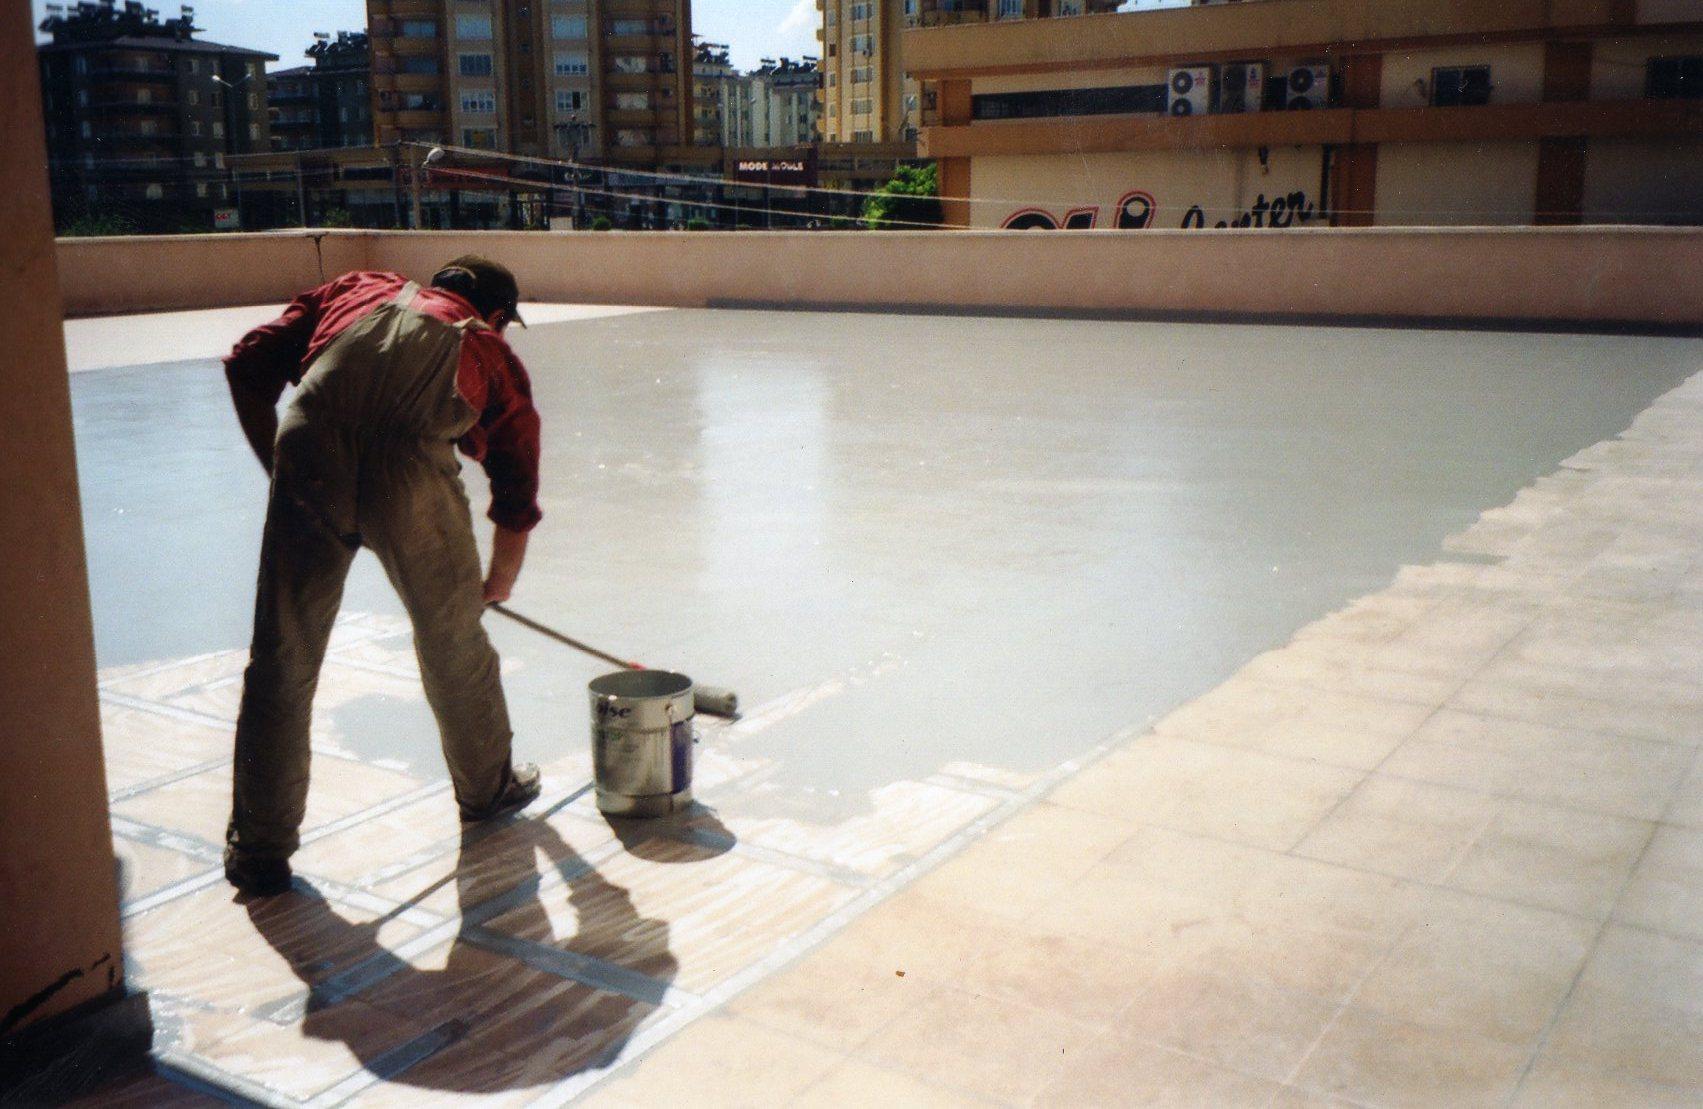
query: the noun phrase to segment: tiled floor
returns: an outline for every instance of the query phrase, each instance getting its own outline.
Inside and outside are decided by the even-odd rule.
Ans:
[[[656,1105],[689,1078],[737,1103],[796,1099],[851,1103],[849,1073],[869,1089],[895,1088],[904,1104],[1449,1105],[1693,1105],[1703,1101],[1703,757],[1703,377],[1662,398],[1624,437],[1588,450],[1453,541],[1454,550],[1487,562],[1406,569],[1392,586],[1314,624],[1219,687],[1130,740],[798,962],[594,1092],[593,1104]]]
[[[1020,586],[1047,576],[1046,524],[1025,540],[1024,564],[905,586],[913,607],[825,632],[808,615],[871,605],[832,576],[763,634],[783,693],[757,699],[740,723],[700,722],[700,809],[674,821],[614,826],[594,811],[584,750],[550,750],[543,800],[508,825],[464,833],[442,777],[367,741],[360,722],[375,703],[394,721],[422,710],[405,621],[355,604],[339,623],[316,705],[314,781],[293,894],[247,905],[233,897],[217,869],[242,650],[113,665],[101,675],[114,829],[125,865],[129,969],[154,1000],[161,1074],[111,1090],[111,1104],[202,1104],[209,1095],[272,1104],[809,1104],[1271,1105],[1696,1104],[1703,1094],[1703,507],[1703,376],[1656,401],[1626,434],[1582,452],[1450,541],[1448,557],[1410,568],[1241,666],[1228,680],[1158,718],[1008,757],[996,745],[1052,724],[1040,715],[1080,664],[1093,676],[1123,663],[1072,639],[1095,619],[1126,587],[1080,593],[1064,627],[1024,615]],[[804,550],[716,530],[712,515],[690,567],[723,589]],[[1011,663],[1045,655],[1066,659],[1032,690],[935,690],[929,674],[956,680],[951,646]],[[530,721],[583,720],[577,679],[545,682],[524,652],[503,652]],[[845,757],[833,744],[869,748],[831,770],[903,767],[845,799],[796,764]],[[855,487],[872,502],[809,524],[810,535],[888,519],[878,479]],[[842,538],[858,572],[893,573],[873,555],[904,536]],[[906,734],[885,710],[894,694],[940,702]],[[827,675],[798,645],[825,640],[857,660]],[[722,663],[708,629],[695,629],[669,650]],[[665,481],[666,465],[623,473],[634,497]],[[985,762],[954,749],[948,726],[990,746]],[[728,397],[705,387],[705,409],[748,396],[726,366]],[[632,605],[661,620],[671,601],[633,589]],[[976,608],[969,578],[992,591],[999,613]],[[546,550],[530,573],[569,576]],[[1085,556],[1079,580],[1113,572]],[[942,626],[972,629],[936,647]],[[979,470],[953,496],[972,497]]]

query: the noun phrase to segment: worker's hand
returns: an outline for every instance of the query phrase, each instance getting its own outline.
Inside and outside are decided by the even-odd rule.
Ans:
[[[494,529],[491,562],[484,584],[484,603],[489,604],[507,601],[510,597],[524,561],[528,537],[528,533],[513,531],[499,526]]]
[[[486,605],[502,603],[507,601],[512,597],[513,581],[503,582],[493,577],[487,577],[483,587],[483,600]]]

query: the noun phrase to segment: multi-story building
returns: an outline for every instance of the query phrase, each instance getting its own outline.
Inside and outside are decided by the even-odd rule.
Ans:
[[[818,0],[824,17],[819,33],[822,44],[822,134],[825,142],[873,144],[914,141],[920,121],[918,85],[905,76],[900,40],[918,0]]]
[[[748,142],[739,144],[762,147],[784,147],[817,142],[819,137],[822,74],[816,58],[808,57],[798,61],[783,57],[778,60],[763,59],[763,64],[750,74],[746,102]]]
[[[949,222],[973,227],[1279,227],[1308,225],[1523,224],[1597,222],[1700,223],[1703,212],[1703,4],[1695,0],[1586,0],[1465,5],[1446,0],[1248,0],[1003,27],[924,28],[906,32],[904,47],[912,72],[937,88],[937,103],[923,130],[923,152],[940,163],[943,197]]]
[[[369,39],[365,33],[340,32],[335,39],[320,33],[305,55],[315,60],[313,65],[272,71],[267,75],[268,99],[271,108],[273,150],[300,150],[368,146],[374,141],[371,108],[371,65]]]
[[[1122,0],[816,0],[824,18],[818,36],[823,44],[823,136],[830,143],[886,143],[915,141],[928,89],[907,73],[902,32],[908,28],[1114,12]]]
[[[216,212],[233,204],[224,163],[227,155],[265,151],[271,146],[263,64],[276,55],[197,39],[190,15],[164,21],[140,3],[105,0],[53,7],[40,27],[52,40],[38,47],[47,124],[50,171],[56,217],[62,227],[84,216],[118,217],[144,231],[213,229]]]
[[[711,147],[725,145],[724,134],[728,124],[730,110],[738,110],[740,76],[730,60],[728,45],[697,41],[695,45],[693,68],[694,93],[693,100],[693,143],[698,146]]]
[[[373,55],[373,110],[377,142],[431,142],[529,155],[597,160],[613,166],[652,168],[672,162],[693,137],[693,82],[689,0],[565,0],[557,3],[496,0],[367,0]]]
[[[819,142],[821,74],[815,58],[783,59],[762,59],[760,67],[746,74],[735,74],[718,82],[715,90],[721,98],[717,116],[721,131],[718,142],[726,148],[780,148]]]

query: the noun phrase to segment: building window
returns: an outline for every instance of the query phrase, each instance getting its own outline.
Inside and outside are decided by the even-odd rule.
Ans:
[[[565,113],[576,112],[582,110],[584,93],[579,90],[566,90],[558,89],[555,93],[555,106],[557,111]]]
[[[557,51],[554,56],[554,74],[559,76],[586,75],[589,71],[589,58],[587,53],[582,51]]]
[[[1021,18],[1023,14],[1023,0],[999,0],[997,12],[997,18]]]
[[[193,156],[193,163],[196,168],[204,168],[207,163],[205,152],[196,151]]]
[[[195,187],[197,197],[202,198],[206,198],[209,193],[209,188],[207,182],[197,182]]]
[[[496,114],[496,99],[494,90],[486,89],[465,90],[462,94],[460,103],[462,112],[473,114]]]
[[[418,75],[438,75],[440,71],[439,61],[436,57],[426,56],[407,56],[400,59],[400,71],[405,74]]]
[[[624,36],[647,35],[651,33],[651,28],[648,21],[640,19],[613,19],[608,22],[608,34],[615,36]]]
[[[163,199],[164,193],[163,185],[158,183],[150,183],[145,186],[145,197],[149,200],[159,200]]]
[[[867,115],[871,113],[872,109],[872,100],[869,98],[859,98],[851,100],[850,109],[851,113],[855,115]]]
[[[852,3],[849,18],[852,21],[868,21],[871,17],[872,3]]]
[[[853,67],[851,79],[853,83],[868,83],[873,79],[874,69],[870,66]]]
[[[491,39],[493,35],[492,18],[487,14],[456,14],[455,19],[455,32],[457,37],[463,39]]]
[[[402,20],[400,30],[401,36],[407,38],[434,38],[437,34],[437,23],[432,20]]]
[[[1059,0],[1057,15],[1062,16],[1076,16],[1085,14],[1085,7],[1084,0]]]
[[[200,121],[191,120],[189,124],[189,132],[192,137],[200,137],[202,134],[202,125]]]
[[[258,142],[260,137],[260,132],[259,125],[251,122],[248,126],[248,136],[251,142]]]
[[[247,97],[247,106],[250,111],[257,111],[259,106],[258,97],[257,93],[249,93]]]
[[[494,71],[493,56],[489,54],[478,53],[474,54],[463,53],[458,56],[459,72],[461,76],[469,77],[482,76],[491,76]]]
[[[859,130],[853,132],[853,141],[860,143],[872,143],[874,139],[873,131],[867,130]]]
[[[855,34],[850,37],[849,49],[852,53],[873,56],[873,36],[869,34]]]
[[[551,19],[551,33],[554,38],[566,40],[584,39],[588,37],[588,28],[587,17],[583,15],[574,15],[552,14]]]
[[[1466,67],[1444,67],[1433,70],[1432,106],[1440,107],[1485,105],[1489,103],[1492,89],[1490,78],[1491,72],[1489,66],[1470,66]]]
[[[649,131],[638,129],[620,129],[615,132],[617,146],[628,147],[646,146],[651,144],[651,137]]]
[[[629,111],[642,111],[649,110],[651,106],[649,94],[645,92],[618,92],[615,98],[615,105],[618,110]]]
[[[199,105],[200,101],[199,91],[193,90],[189,90],[187,94],[188,103],[192,106]]]
[[[649,69],[649,60],[646,56],[638,55],[617,55],[614,59],[614,72],[625,74],[639,74],[646,73]]]
[[[157,120],[145,119],[140,121],[138,125],[139,133],[145,135],[154,135],[157,131]]]
[[[81,132],[81,136],[86,139],[92,137],[92,124],[88,121],[83,121],[80,126]]]
[[[496,145],[496,129],[484,128],[467,128],[462,131],[463,141],[462,145],[474,149],[494,149]]]
[[[214,121],[212,124],[212,137],[223,139],[225,135],[224,124],[220,121]]]
[[[1651,58],[1648,64],[1647,97],[1659,99],[1703,99],[1703,56],[1665,57]]]

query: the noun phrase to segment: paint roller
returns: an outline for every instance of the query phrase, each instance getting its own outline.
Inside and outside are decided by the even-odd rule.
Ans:
[[[557,642],[618,667],[629,670],[647,670],[645,665],[620,658],[567,635],[517,612],[500,603],[493,603],[488,607],[511,620]],[[694,706],[696,712],[729,719],[738,719],[738,696],[733,690],[694,684]]]

